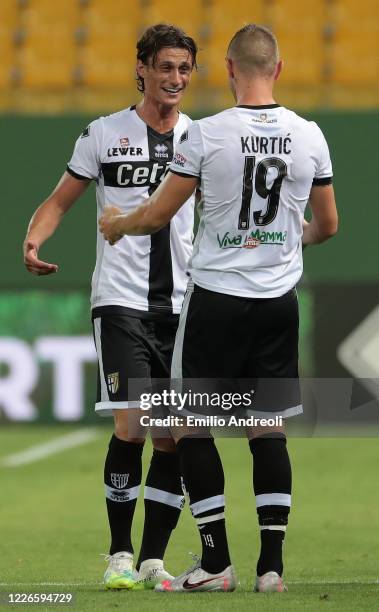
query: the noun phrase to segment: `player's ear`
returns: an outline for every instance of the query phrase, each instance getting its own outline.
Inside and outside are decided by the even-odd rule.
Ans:
[[[227,71],[230,78],[234,78],[234,70],[233,61],[230,57],[226,57],[225,59]]]
[[[138,58],[136,66],[136,74],[140,77],[144,78],[145,76],[146,65],[140,60]]]
[[[279,60],[278,64],[276,66],[274,76],[274,80],[277,80],[279,77],[283,68],[284,64],[283,60]]]

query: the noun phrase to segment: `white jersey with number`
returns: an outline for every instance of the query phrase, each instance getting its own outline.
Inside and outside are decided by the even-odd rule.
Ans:
[[[92,281],[91,307],[120,306],[146,313],[163,314],[179,313],[188,280],[186,273],[187,263],[192,251],[194,197],[191,197],[166,227],[151,236],[125,236],[114,246],[110,246],[99,231],[97,235],[97,259]],[[68,172],[78,179],[93,179],[96,183],[97,213],[99,217],[103,213],[105,205],[114,205],[126,212],[131,210],[149,197],[163,178],[173,157],[173,150],[181,135],[192,122],[186,115],[179,113],[177,122],[173,130],[165,134],[160,134],[148,126],[138,115],[134,106],[106,117],[101,117],[90,124],[77,140],[73,155],[67,167]]]
[[[274,104],[267,106],[236,106],[211,117],[193,122],[180,141],[170,169],[174,173],[199,177],[203,199],[199,227],[189,268],[193,281],[204,289],[238,296],[271,298],[281,296],[296,285],[302,273],[302,221],[312,185],[329,184],[332,180],[332,169],[328,147],[324,137],[316,123],[308,121],[282,106]]]

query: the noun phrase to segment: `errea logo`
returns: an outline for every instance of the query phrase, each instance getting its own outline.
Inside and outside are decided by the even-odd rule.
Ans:
[[[155,157],[162,158],[168,158],[168,152],[167,154],[168,148],[165,144],[161,143],[158,143],[154,148],[155,153]]]

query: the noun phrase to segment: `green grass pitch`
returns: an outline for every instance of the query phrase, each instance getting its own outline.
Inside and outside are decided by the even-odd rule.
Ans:
[[[121,609],[141,612],[218,611],[343,611],[375,610],[379,608],[379,529],[378,444],[375,438],[306,439],[290,438],[288,443],[293,463],[293,505],[285,547],[285,577],[290,591],[285,594],[252,594],[251,589],[258,548],[258,533],[251,484],[251,459],[246,441],[233,439],[218,441],[226,472],[227,520],[232,558],[241,583],[236,592],[229,594],[158,594],[151,592],[106,592],[100,584],[105,565],[100,555],[107,552],[108,538],[102,480],[103,460],[111,429],[103,426],[98,429],[99,435],[93,442],[21,467],[0,467],[0,590],[2,597],[9,592],[73,592],[75,599],[72,610],[96,610]],[[3,426],[0,432],[0,463],[8,455],[57,437],[76,427]],[[199,552],[199,541],[193,520],[186,505],[165,557],[167,569],[173,573],[182,572],[192,563],[187,551]],[[141,498],[138,503],[134,528],[134,542],[137,555],[142,525],[143,506]],[[145,451],[145,471],[151,452],[149,443]],[[32,609],[49,609],[40,605]]]

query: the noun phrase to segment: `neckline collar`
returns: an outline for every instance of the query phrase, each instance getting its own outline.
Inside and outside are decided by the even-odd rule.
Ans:
[[[274,103],[275,104],[261,105],[236,105],[236,108],[243,108],[255,110],[268,109],[279,108],[281,105]]]
[[[174,133],[175,129],[178,125],[180,118],[181,113],[178,109],[177,111],[177,115],[178,115],[177,121],[174,127],[169,130],[168,132],[162,133],[157,131],[153,128],[140,117],[136,109],[137,105],[133,105],[129,107],[129,111],[134,111],[134,116],[137,121],[141,124],[145,125],[153,133],[157,136],[162,137],[166,137],[170,136]]]

